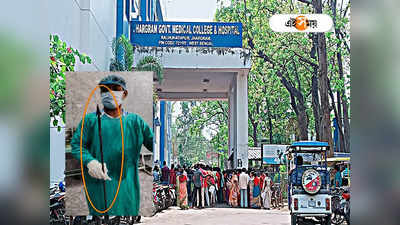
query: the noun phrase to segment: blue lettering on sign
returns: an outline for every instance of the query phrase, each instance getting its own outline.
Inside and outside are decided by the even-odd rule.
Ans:
[[[174,47],[235,47],[242,48],[242,23],[224,23],[212,22],[208,23],[188,22],[161,22],[139,21],[131,21],[131,44],[138,46]]]

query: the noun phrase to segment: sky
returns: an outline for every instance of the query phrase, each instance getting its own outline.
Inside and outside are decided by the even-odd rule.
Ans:
[[[163,10],[164,21],[176,21],[199,22],[209,22],[213,21],[215,12],[217,8],[221,3],[217,3],[217,0],[160,0]],[[221,0],[225,6],[230,4],[230,0]]]

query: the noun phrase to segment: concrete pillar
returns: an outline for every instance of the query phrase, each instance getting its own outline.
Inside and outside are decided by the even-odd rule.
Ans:
[[[237,127],[237,122],[238,118],[237,111],[237,77],[234,77],[233,84],[232,102],[233,122],[233,151],[234,149],[233,156],[233,166],[234,168],[238,168],[237,153],[237,140],[238,136]]]
[[[160,141],[160,124],[156,125],[154,123],[154,131],[153,129],[154,135],[154,139],[153,141],[154,143],[153,150],[154,148],[153,153],[154,161],[158,160],[160,166],[161,164],[162,166],[162,162],[160,160],[160,153],[159,148],[160,150],[160,144],[159,139]],[[160,103],[158,102],[156,107],[157,111],[157,112],[154,117],[155,119],[157,116],[159,124],[160,122]]]
[[[235,109],[236,113],[235,120],[235,126],[236,134],[235,136],[236,142],[235,151],[236,149],[235,163],[235,167],[248,168],[248,103],[247,80],[247,76],[243,71],[237,74],[235,82],[236,86],[235,91]],[[241,165],[237,165],[239,160],[241,161]]]
[[[232,155],[235,146],[235,142],[234,138],[235,134],[234,124],[234,111],[235,113],[234,106],[234,89],[235,85],[233,85],[230,89],[228,95],[229,114],[228,127],[229,131],[228,140],[228,157]],[[228,164],[229,166],[230,169],[230,164]]]
[[[160,149],[159,148],[160,156],[159,154],[161,166],[165,160],[166,161],[167,161],[165,153],[165,146],[164,148],[165,142],[165,101],[160,101],[160,139],[159,143]]]

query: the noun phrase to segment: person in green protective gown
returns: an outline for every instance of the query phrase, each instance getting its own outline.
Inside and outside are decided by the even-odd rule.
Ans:
[[[97,117],[95,112],[87,114],[84,120],[84,124],[82,138],[82,156],[86,185],[91,201],[98,210],[104,210],[110,206],[116,193],[121,171],[122,149],[121,128],[118,110],[113,97],[107,88],[101,87],[100,90],[104,109],[101,115],[101,130],[103,149],[105,172],[102,171],[98,125]],[[140,205],[140,195],[139,172],[138,168],[141,148],[143,144],[149,151],[153,151],[153,133],[150,127],[140,116],[133,113],[127,113],[122,109],[122,105],[128,94],[124,78],[115,75],[111,75],[102,79],[99,84],[105,85],[111,89],[117,99],[122,118],[124,145],[124,161],[121,182],[119,192],[114,205],[107,213],[107,215],[124,216],[138,216]],[[72,152],[73,157],[80,160],[80,141],[82,120],[77,127],[71,142]],[[103,215],[95,211],[87,199],[90,215],[98,216]],[[107,207],[105,205],[103,183],[105,180],[106,186]]]

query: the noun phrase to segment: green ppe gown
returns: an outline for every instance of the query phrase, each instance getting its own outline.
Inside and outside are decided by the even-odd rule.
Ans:
[[[139,214],[140,200],[140,195],[139,172],[138,168],[142,143],[149,151],[153,151],[153,132],[146,122],[138,115],[131,113],[124,113],[122,119],[124,138],[124,161],[121,184],[114,206],[105,214],[119,216],[135,216]],[[121,170],[122,146],[120,118],[111,118],[102,112],[101,119],[101,130],[103,147],[104,161],[108,170],[108,174],[112,180],[106,182],[107,209],[109,207],[116,193]],[[103,180],[95,179],[88,174],[88,170],[86,166],[90,161],[95,159],[101,162],[100,145],[99,138],[98,125],[96,113],[90,113],[85,116],[82,138],[82,156],[86,186],[92,202],[97,209],[102,210],[106,209],[104,199]],[[73,157],[80,160],[80,150],[81,120],[73,136],[71,143]],[[90,215],[102,215],[95,211],[87,199]]]

